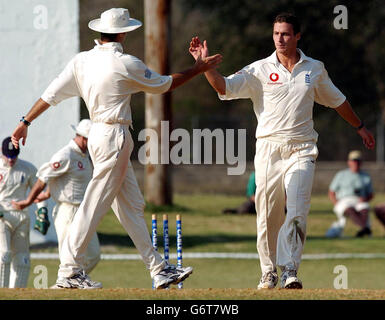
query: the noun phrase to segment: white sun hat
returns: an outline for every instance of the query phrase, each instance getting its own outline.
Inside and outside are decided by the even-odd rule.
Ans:
[[[93,30],[103,33],[112,34],[128,32],[132,31],[142,26],[142,22],[138,20],[131,18],[127,9],[123,8],[112,8],[102,13],[100,18],[93,20],[89,22],[88,27]]]
[[[88,138],[89,132],[91,128],[92,124],[92,121],[88,119],[82,119],[76,127],[73,125],[70,126],[75,130],[76,134],[77,134],[86,138]]]

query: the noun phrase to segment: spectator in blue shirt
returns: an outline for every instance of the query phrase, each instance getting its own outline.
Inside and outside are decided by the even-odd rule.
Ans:
[[[326,232],[326,237],[333,238],[341,236],[346,223],[346,218],[350,218],[360,228],[355,237],[362,237],[366,235],[370,236],[372,234],[369,222],[369,209],[370,211],[369,201],[373,199],[373,190],[371,177],[365,172],[361,170],[362,160],[362,153],[357,150],[352,150],[348,156],[348,169],[340,170],[335,176],[329,188],[329,198],[334,206],[333,210],[337,216],[338,220],[332,224],[331,228]]]

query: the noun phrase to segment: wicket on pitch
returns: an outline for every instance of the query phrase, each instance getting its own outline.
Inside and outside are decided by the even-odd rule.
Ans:
[[[182,253],[182,226],[181,215],[177,214],[176,217],[176,230],[177,252],[177,268],[182,267],[183,262]],[[164,213],[163,218],[163,236],[164,256],[164,260],[169,264],[169,240],[168,215]],[[152,243],[155,250],[158,250],[157,227],[157,218],[156,214],[152,214]],[[178,283],[178,288],[181,289],[183,288],[183,282]]]

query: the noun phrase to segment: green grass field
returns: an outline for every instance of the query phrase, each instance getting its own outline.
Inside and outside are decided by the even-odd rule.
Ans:
[[[32,260],[28,289],[0,289],[0,299],[385,299],[385,259],[361,259],[303,260],[299,274],[306,290],[289,294],[286,290],[275,290],[265,293],[255,290],[260,277],[259,261],[239,259],[185,259],[183,264],[194,266],[194,272],[189,279],[185,281],[183,290],[172,289],[162,292],[151,290],[151,280],[148,272],[141,261],[120,261],[102,260],[91,274],[92,278],[103,283],[104,289],[93,292],[78,291],[69,293],[65,290],[34,290],[39,274],[34,273],[35,266],[42,265],[48,269],[48,286],[55,282],[59,260]],[[255,215],[225,215],[220,212],[224,207],[236,207],[243,201],[243,197],[219,195],[175,195],[174,206],[159,208],[147,207],[145,214],[149,229],[151,231],[151,213],[158,213],[159,245],[161,245],[161,221],[163,212],[169,214],[170,253],[176,253],[175,220],[176,214],[182,214],[183,224],[183,252],[235,252],[256,253],[256,236]],[[308,230],[304,254],[327,253],[385,253],[385,229],[371,213],[373,233],[371,238],[358,239],[354,237],[358,229],[349,220],[343,238],[331,240],[324,238],[325,232],[335,219],[330,202],[323,196],[313,196],[311,209],[308,220]],[[102,253],[137,253],[137,251],[112,212],[108,212],[97,230],[102,246]],[[348,290],[334,290],[334,282],[338,274],[334,272],[334,268],[339,265],[346,266],[348,273]],[[57,252],[56,247],[32,249],[32,252]],[[385,195],[377,195],[373,205],[385,201]]]

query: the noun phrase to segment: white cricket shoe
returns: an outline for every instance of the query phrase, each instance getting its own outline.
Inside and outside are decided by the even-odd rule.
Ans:
[[[155,289],[164,289],[168,287],[172,284],[177,284],[183,281],[192,274],[194,268],[190,267],[186,267],[182,268],[181,267],[177,267],[174,265],[167,264],[166,267],[153,277],[154,285]]]
[[[55,286],[59,289],[98,289],[102,288],[102,284],[99,282],[92,281],[87,274],[83,271],[80,272],[70,277],[66,277],[58,278]]]
[[[265,273],[264,273],[261,278],[257,288],[260,289],[274,289],[278,282],[278,275],[276,271],[270,271]]]
[[[293,269],[285,269],[282,274],[281,277],[281,288],[288,289],[301,289],[303,288],[301,280],[297,278],[297,271]]]

